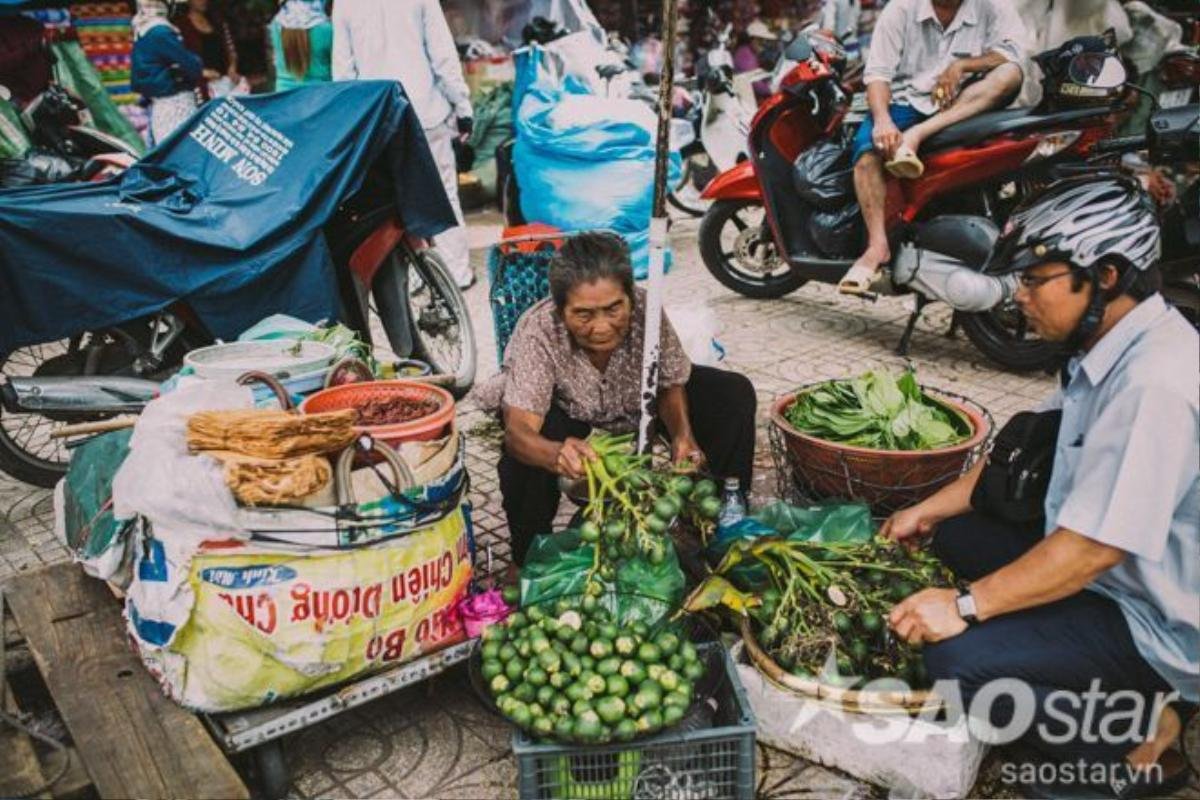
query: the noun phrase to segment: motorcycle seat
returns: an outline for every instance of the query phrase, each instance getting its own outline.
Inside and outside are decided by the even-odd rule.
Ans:
[[[950,148],[974,145],[987,138],[1002,134],[1063,125],[1089,118],[1108,114],[1111,109],[1102,106],[1050,112],[1042,112],[1027,108],[1002,110],[985,112],[944,129],[928,139],[921,145],[921,154],[930,153]]]

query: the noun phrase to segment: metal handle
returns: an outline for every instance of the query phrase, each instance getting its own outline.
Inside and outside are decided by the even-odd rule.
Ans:
[[[293,411],[295,408],[288,393],[277,379],[271,374],[260,371],[249,371],[238,377],[237,384],[244,386],[248,386],[256,382],[262,383],[273,391],[281,407],[285,411]]]
[[[416,480],[410,468],[397,451],[384,442],[364,435],[352,446],[345,449],[338,459],[335,475],[335,482],[338,505],[357,505],[351,478],[353,462],[360,449],[368,453],[373,452],[380,454],[391,468],[397,493],[416,485]]]
[[[1147,137],[1143,135],[1129,136],[1106,139],[1098,142],[1093,146],[1093,153],[1104,153],[1133,152],[1143,149],[1147,146]]]
[[[357,377],[359,382],[368,382],[374,380],[374,375],[369,366],[361,359],[351,356],[347,356],[335,363],[329,370],[324,385],[325,389],[333,386],[332,381],[339,370],[347,370],[351,372]]]

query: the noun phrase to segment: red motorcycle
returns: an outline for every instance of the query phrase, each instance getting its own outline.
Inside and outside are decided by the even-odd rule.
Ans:
[[[931,301],[945,301],[957,310],[956,321],[983,353],[1013,369],[1041,367],[1046,357],[1041,347],[1027,358],[1012,344],[1027,338],[1023,317],[1009,313],[1015,283],[981,274],[1001,224],[1018,201],[1052,179],[1058,165],[1085,162],[1096,142],[1111,136],[1117,121],[1114,102],[1125,87],[1125,71],[1105,37],[1085,37],[1037,57],[1047,77],[1049,101],[1036,109],[1007,109],[984,113],[935,134],[920,148],[925,172],[919,180],[888,179],[886,215],[892,254],[882,294],[916,293],[917,303],[897,350],[904,355],[922,308]],[[740,294],[756,298],[781,297],[811,280],[836,285],[865,246],[865,232],[854,191],[849,152],[853,126],[846,121],[852,98],[839,72],[845,56],[837,42],[808,31],[791,42],[783,53],[788,62],[775,94],[761,106],[750,127],[749,158],[714,179],[701,196],[714,201],[701,223],[699,241],[703,262],[717,280]]]

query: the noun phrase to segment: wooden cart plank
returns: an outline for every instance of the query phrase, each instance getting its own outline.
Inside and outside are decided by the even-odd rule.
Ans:
[[[105,798],[248,798],[250,793],[198,719],[167,698],[133,652],[119,607],[102,582],[88,578],[74,564],[64,564],[15,577],[6,589],[6,598],[96,789]]]

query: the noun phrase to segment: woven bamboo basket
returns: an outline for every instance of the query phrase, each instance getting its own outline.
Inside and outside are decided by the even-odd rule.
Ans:
[[[786,466],[797,488],[812,499],[841,498],[865,502],[878,514],[885,515],[923,500],[967,470],[987,451],[993,429],[992,417],[984,408],[964,397],[923,386],[922,390],[969,425],[972,435],[966,440],[950,447],[923,451],[894,451],[860,447],[823,440],[796,430],[785,417],[787,411],[797,398],[822,386],[823,382],[806,385],[777,399],[771,410],[772,439],[779,439]]]
[[[937,712],[944,704],[942,698],[931,690],[885,691],[867,691],[844,688],[809,678],[798,677],[783,669],[759,645],[748,619],[742,619],[740,632],[749,659],[759,672],[780,688],[817,701],[827,706],[854,713],[881,715],[912,715]]]

